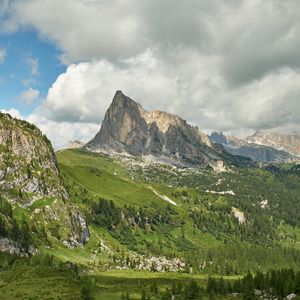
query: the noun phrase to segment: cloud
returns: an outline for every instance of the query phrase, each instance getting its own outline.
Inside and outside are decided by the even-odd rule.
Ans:
[[[22,117],[20,113],[17,109],[13,108],[12,108],[8,110],[2,109],[0,109],[1,112],[4,113],[10,114],[12,117],[20,119],[24,119],[24,117]]]
[[[36,83],[36,79],[34,78],[27,78],[22,80],[21,79],[22,84],[26,87],[30,87],[32,85]]]
[[[28,122],[36,124],[41,130],[51,141],[53,145],[56,150],[61,149],[67,147],[69,142],[72,141],[77,140],[81,141],[85,143],[89,141],[99,130],[99,124],[87,123],[83,125],[82,123],[66,122],[56,122],[42,117],[38,115],[33,113],[26,118]]]
[[[27,65],[30,67],[31,76],[38,76],[39,74],[39,60],[36,58],[28,57],[26,60]]]
[[[89,141],[96,133],[99,129],[99,124],[85,124],[83,127],[82,123],[58,122],[52,121],[33,113],[28,116],[23,116],[16,108],[12,108],[8,110],[0,109],[1,112],[10,114],[12,117],[25,120],[36,125],[51,141],[53,146],[56,150],[61,149],[67,146],[70,141],[79,140],[85,143]]]
[[[7,54],[6,49],[4,48],[0,48],[0,64],[4,62],[6,58]]]
[[[149,107],[153,109],[163,102],[162,99],[179,99],[176,95],[176,78],[169,78],[159,73],[159,62],[153,60],[150,53],[146,53],[131,61],[124,61],[125,67],[118,67],[106,61],[89,62],[70,65],[65,73],[61,74],[49,90],[46,100],[42,106],[38,109],[39,113],[57,121],[86,122],[100,123],[109,105],[116,90],[121,89],[130,96],[141,101]],[[165,108],[171,103],[167,102]]]
[[[62,60],[68,62],[86,61],[104,59],[116,63],[123,59],[137,56],[149,49],[154,50],[166,60],[176,51],[187,48],[195,50],[203,55],[210,55],[219,58],[214,66],[222,75],[228,84],[235,85],[240,85],[262,77],[276,69],[287,67],[294,69],[300,67],[300,62],[298,51],[300,44],[300,6],[297,0],[280,1],[276,0],[265,0],[241,1],[233,0],[222,2],[215,0],[196,0],[182,1],[167,0],[163,1],[155,0],[150,1],[128,0],[99,1],[83,0],[19,0],[14,2],[11,14],[13,20],[17,20],[20,26],[30,26],[36,29],[42,37],[53,42],[63,51]]]
[[[300,6],[298,0],[281,1],[277,0],[230,0],[226,1],[212,0],[193,0],[183,1],[177,0],[153,1],[125,0],[100,1],[90,0],[17,0],[13,2],[6,0],[5,21],[14,27],[34,28],[42,38],[53,43],[62,51],[61,60],[69,65],[64,73],[60,75],[49,90],[44,103],[36,110],[35,114],[52,122],[64,123],[91,124],[100,123],[115,91],[119,89],[149,109],[158,109],[176,113],[189,121],[206,129],[214,129],[230,131],[294,127],[299,128],[300,121],[298,116],[300,111],[299,96],[300,57],[298,51],[300,47]]]
[[[37,100],[40,94],[39,90],[33,89],[34,88],[29,88],[21,93],[20,98],[24,103],[29,104],[30,104],[36,100]]]
[[[69,61],[87,60],[99,58],[99,55],[114,59],[121,56],[128,57],[136,54],[142,51],[145,44],[144,38],[139,26],[138,16],[135,10],[136,0],[93,1],[79,0],[66,0],[62,1],[54,0],[50,1],[46,0],[29,0],[23,1],[21,0],[16,2],[12,10],[12,14],[13,18],[18,20],[19,25],[24,26],[31,26],[37,29],[43,38],[50,40],[59,46],[66,54],[62,56]]]
[[[287,124],[300,124],[299,112],[300,108],[299,98],[300,94],[300,74],[288,68],[281,69],[258,80],[243,86],[234,88],[228,87],[218,74],[205,72],[210,62],[204,57],[197,57],[198,64],[192,63],[196,60],[193,53],[189,53],[190,67],[185,66],[182,70],[168,67],[162,61],[158,61],[148,52],[133,60],[126,61],[126,68],[117,67],[106,61],[74,64],[68,67],[65,73],[61,74],[49,90],[47,97],[42,106],[38,108],[38,114],[57,121],[79,122],[86,123],[100,123],[112,99],[114,92],[119,89],[149,110],[158,109],[178,114],[192,123],[205,129],[236,130],[240,128],[255,129],[267,129]],[[176,72],[180,70],[180,76]]]
[[[18,21],[16,20],[14,15],[10,13],[13,11],[13,0],[1,0],[0,5],[0,32],[1,34],[10,33],[16,30],[18,26]]]

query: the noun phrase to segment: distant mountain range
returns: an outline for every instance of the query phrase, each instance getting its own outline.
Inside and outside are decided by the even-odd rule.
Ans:
[[[230,135],[226,136],[221,132],[214,132],[209,136],[210,140],[214,143],[222,144],[228,152],[234,155],[239,155],[251,158],[252,160],[260,162],[294,162],[300,160],[300,136],[295,134],[291,135],[287,135],[275,133],[257,131],[256,133],[243,139]]]
[[[69,149],[78,149],[83,147],[84,145],[84,143],[80,141],[76,140],[72,141],[69,141],[69,142],[66,148]]]
[[[140,156],[177,165],[196,165],[200,167],[209,166],[220,171],[230,165],[247,165],[251,164],[249,159],[258,162],[274,163],[281,162],[295,162],[300,160],[300,135],[288,135],[266,132],[258,132],[244,139],[230,135],[226,136],[221,132],[213,132],[209,137],[197,127],[189,124],[179,116],[160,111],[148,112],[139,104],[119,91],[117,91],[101,125],[101,129],[92,140],[82,148],[95,152],[110,152],[129,154],[135,156]],[[83,145],[77,141],[70,144],[70,148],[79,148]]]
[[[256,133],[251,136],[250,136],[245,140],[249,143],[253,143],[255,144],[268,146],[274,148],[278,150],[282,150],[296,156],[300,156],[300,135],[298,134],[282,134],[274,132],[267,132],[257,131]]]
[[[210,138],[196,127],[189,124],[179,116],[160,111],[147,112],[143,107],[130,98],[124,95],[121,91],[117,91],[109,108],[106,113],[99,132],[96,135],[85,147],[88,150],[95,152],[105,151],[108,152],[125,153],[136,156],[141,156],[156,160],[174,163],[172,164],[196,165],[200,167],[205,167],[209,166],[219,170],[226,168],[226,165],[232,165],[249,164],[250,160],[245,159],[241,157],[234,156],[225,151],[222,146],[211,143]]]

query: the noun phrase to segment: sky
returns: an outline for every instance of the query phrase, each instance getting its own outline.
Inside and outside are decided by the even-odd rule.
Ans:
[[[56,149],[66,146],[70,140],[77,139],[86,142],[92,138],[99,129],[102,120],[116,90],[122,90],[125,94],[141,104],[148,110],[161,110],[176,114],[207,132],[214,130],[240,135],[250,134],[257,130],[272,130],[287,133],[300,132],[300,0],[163,0],[0,0],[0,110],[35,123],[50,138]]]

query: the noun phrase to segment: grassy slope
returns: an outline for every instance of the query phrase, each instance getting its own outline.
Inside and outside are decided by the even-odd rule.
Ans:
[[[175,241],[181,239],[182,231],[181,227],[183,227],[185,238],[198,248],[203,249],[222,244],[224,238],[233,240],[237,239],[230,233],[220,234],[219,239],[210,233],[206,233],[194,227],[189,214],[190,206],[208,213],[218,208],[245,205],[249,206],[244,208],[253,209],[249,212],[249,218],[257,213],[253,207],[258,206],[263,197],[268,198],[270,208],[266,209],[264,213],[272,218],[271,208],[276,210],[278,200],[286,187],[285,183],[278,180],[270,173],[263,170],[250,169],[218,174],[211,172],[195,173],[191,171],[173,170],[172,166],[162,168],[158,165],[147,167],[139,165],[137,160],[137,167],[131,168],[135,161],[128,164],[101,154],[94,154],[79,150],[67,150],[57,153],[58,163],[64,177],[70,187],[72,198],[84,210],[89,211],[90,202],[81,201],[85,194],[88,199],[98,199],[102,197],[114,201],[118,206],[131,205],[148,209],[157,208],[162,210],[170,204],[158,196],[150,188],[154,188],[160,195],[166,195],[179,205],[172,207],[178,215],[178,220],[184,220],[185,224],[167,228],[169,234],[158,234],[154,232],[146,232],[138,229],[134,230],[139,244],[147,243],[156,243],[160,239],[163,245],[162,254],[167,248],[178,249]],[[281,238],[281,244],[291,247],[300,248],[299,230],[283,223],[277,228]],[[86,247],[91,250],[96,245],[99,235],[111,245],[113,249],[122,248],[121,244],[101,228],[94,227],[92,231],[92,238]],[[223,191],[234,190],[237,196],[209,194],[204,192],[207,190]],[[296,197],[300,188],[299,179],[290,178],[296,187],[289,191],[291,195]],[[200,203],[197,208],[192,199],[199,199]],[[181,195],[183,190],[188,193],[188,198]],[[83,251],[79,250],[85,258],[89,256]],[[233,226],[235,221],[233,216],[231,222]],[[70,250],[61,250],[66,253]],[[86,190],[82,193],[82,189]]]
[[[103,155],[89,153],[77,150],[67,150],[59,153],[58,158],[59,166],[62,172],[66,177],[71,179],[74,183],[86,189],[90,197],[97,199],[103,197],[114,202],[122,207],[125,205],[132,205],[137,207],[162,209],[170,205],[167,201],[163,200],[152,191],[151,187],[155,189],[160,195],[164,195],[172,199],[173,188],[163,184],[132,180],[128,174],[125,166],[114,160]],[[195,243],[201,247],[209,247],[220,243],[210,234],[202,232],[196,229],[198,235],[192,234],[192,226],[191,221],[188,217],[188,213],[182,198],[178,197],[175,201],[178,206],[172,206],[179,215],[179,219],[186,220],[185,233],[187,238],[192,238]],[[141,234],[142,238],[150,242],[157,242],[160,237],[164,243],[168,241],[166,237],[147,232],[146,234],[137,230],[137,234]],[[172,236],[176,239],[181,237],[181,230],[178,228],[167,228]],[[196,193],[196,189],[190,189],[191,196]]]
[[[272,186],[276,184],[278,192],[285,187],[282,183],[278,182],[270,175],[264,171],[254,171],[250,177],[251,170],[246,172],[217,174],[212,173],[179,175],[170,168],[166,167],[162,172],[158,166],[146,171],[141,167],[131,172],[127,165],[103,155],[93,154],[78,150],[65,150],[57,154],[58,162],[64,178],[69,186],[72,199],[83,211],[89,212],[91,202],[103,197],[109,200],[113,200],[118,206],[131,205],[147,209],[156,208],[164,210],[169,204],[154,193],[150,188],[154,188],[159,194],[167,196],[176,202],[178,206],[172,206],[178,214],[178,219],[185,220],[184,229],[185,237],[200,249],[215,247],[224,243],[214,236],[194,228],[191,220],[188,216],[188,208],[194,205],[193,199],[199,198],[201,203],[199,207],[207,210],[207,203],[219,207],[231,205],[236,201],[234,197],[208,194],[203,191],[208,190],[228,190],[232,189],[243,199],[248,199],[248,195],[252,195],[251,201],[257,198],[259,204],[261,192],[272,195]],[[109,258],[106,252],[95,252],[99,247],[99,239],[103,240],[114,252],[127,251],[127,248],[114,238],[103,228],[90,224],[91,238],[83,249],[69,249],[54,241],[52,248],[41,248],[42,252],[52,254],[63,262],[71,261],[83,266],[93,269],[97,288],[96,299],[120,299],[123,291],[129,291],[132,299],[140,299],[141,286],[147,286],[153,281],[162,282],[161,289],[171,285],[173,280],[183,280],[194,279],[203,284],[207,281],[207,275],[194,275],[175,273],[157,273],[142,271],[125,270],[121,271],[111,270],[103,272]],[[0,273],[0,299],[32,299],[61,299],[79,299],[79,289],[74,280],[67,275],[45,269],[23,268]],[[142,244],[146,241],[155,244],[160,239],[164,245],[171,240],[171,245],[163,247],[175,248],[174,241],[181,238],[182,232],[179,226],[171,229],[168,235],[159,235],[154,232],[146,232],[137,228],[135,232],[138,243]],[[290,247],[299,247],[300,233],[298,228],[282,223],[279,227],[279,231],[282,237],[280,242]],[[28,212],[46,205],[51,205],[51,200],[45,199],[35,203]],[[179,193],[186,191],[189,195],[187,199]],[[16,208],[16,217],[24,212]],[[233,280],[239,277],[232,276],[224,279]],[[35,281],[39,282],[40,288],[35,285]],[[85,195],[88,200],[84,202]],[[221,178],[221,183],[216,185]],[[257,188],[253,189],[256,184]]]
[[[118,206],[131,205],[148,209],[158,209],[162,211],[170,204],[155,194],[150,188],[154,188],[160,195],[165,195],[176,202],[178,206],[171,206],[178,215],[178,220],[185,220],[183,226],[185,239],[190,242],[199,249],[203,249],[222,245],[222,239],[217,239],[213,234],[204,232],[194,227],[189,215],[189,207],[195,207],[194,200],[199,199],[199,209],[208,210],[211,204],[215,207],[221,207],[231,205],[236,199],[232,196],[207,194],[205,190],[233,190],[238,193],[247,195],[253,193],[252,200],[258,198],[261,193],[260,188],[275,179],[261,172],[261,178],[257,178],[261,187],[254,191],[252,187],[253,183],[249,174],[241,172],[238,177],[235,173],[216,174],[212,173],[195,174],[187,172],[182,174],[167,167],[163,170],[159,167],[154,166],[145,170],[141,166],[131,170],[129,166],[119,161],[103,155],[89,153],[77,150],[66,150],[58,153],[58,164],[69,187],[72,200],[84,211],[88,213],[90,209],[91,201],[95,201],[101,197],[114,201]],[[115,254],[128,251],[127,247],[111,236],[109,232],[103,228],[90,224],[91,237],[85,248],[69,249],[54,240],[51,248],[41,248],[42,252],[54,255],[58,259],[64,262],[71,261],[93,270],[93,275],[96,279],[96,299],[120,299],[123,291],[130,292],[131,299],[140,299],[141,286],[147,287],[154,281],[161,282],[160,290],[163,290],[175,280],[184,280],[195,279],[203,285],[207,279],[207,275],[194,275],[175,273],[154,273],[146,271],[135,271],[131,270],[115,271],[111,270],[103,272],[107,268],[107,264],[111,259],[106,251],[99,251],[99,241],[103,240]],[[74,300],[79,296],[79,288],[74,286],[72,279],[57,272],[44,269],[37,269],[30,268],[10,271],[0,273],[1,291],[6,299],[23,299],[19,296],[22,291],[26,294],[41,299],[58,299],[62,295],[74,294]],[[175,249],[179,250],[186,245],[178,245],[176,241],[182,239],[182,230],[180,225],[172,228],[166,228],[167,232],[163,233],[151,232],[136,228],[134,232],[138,244],[142,245],[146,243],[155,244],[160,240],[163,245],[161,253],[169,249]],[[298,243],[298,228],[294,228],[283,223],[279,229],[286,237],[280,241],[291,247]],[[35,203],[26,213],[31,213],[37,208],[41,208],[46,205],[51,205],[51,199],[45,199]],[[15,216],[21,215],[24,211],[19,208],[15,208]],[[33,283],[39,280],[40,288]],[[227,280],[232,280],[238,277],[228,277]],[[188,197],[183,196],[182,191],[187,193]],[[63,299],[68,299],[66,295]]]
[[[78,281],[68,273],[51,269],[53,268],[41,267],[18,266],[20,267],[7,271],[0,272],[0,300],[27,299],[62,299],[67,300],[76,299],[80,299],[80,289],[78,285]]]

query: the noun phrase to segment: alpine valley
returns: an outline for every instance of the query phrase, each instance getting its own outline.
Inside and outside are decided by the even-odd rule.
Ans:
[[[258,132],[245,140],[215,132],[209,136],[176,115],[158,111],[150,112],[118,90],[106,113],[99,132],[85,146],[79,141],[71,143],[69,148],[55,153],[50,142],[36,126],[0,113],[0,299],[167,299],[300,299],[300,194],[299,135],[289,136]]]

